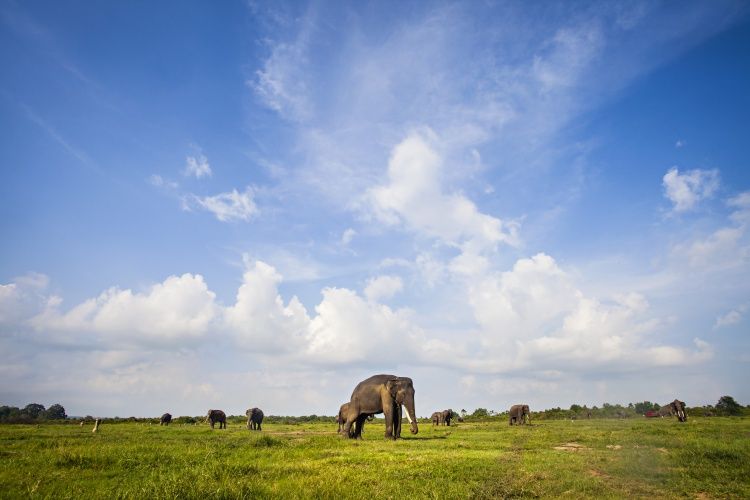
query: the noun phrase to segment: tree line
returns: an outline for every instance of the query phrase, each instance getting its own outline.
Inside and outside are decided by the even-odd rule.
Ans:
[[[531,418],[537,420],[604,418],[626,418],[641,417],[650,411],[658,411],[660,407],[657,403],[644,401],[627,405],[604,403],[601,407],[572,404],[569,409],[553,408],[537,411],[532,411]],[[54,404],[47,408],[37,403],[31,403],[22,408],[10,406],[0,406],[0,423],[9,423],[30,424],[50,421],[81,420],[94,422],[95,418],[91,416],[69,418],[61,404]],[[730,396],[722,396],[715,405],[687,407],[687,414],[694,416],[750,416],[750,405],[743,406]],[[336,423],[336,416],[320,416],[315,414],[304,416],[280,416],[266,415],[263,422],[290,425],[318,422]],[[471,421],[481,421],[508,417],[507,410],[500,412],[477,407],[471,414],[464,409],[459,412],[453,412],[453,417]],[[159,418],[119,417],[103,418],[103,421],[113,423],[123,422],[158,423]],[[172,419],[173,423],[190,425],[204,422],[206,416],[181,416]],[[244,415],[227,416],[228,423],[243,424],[248,418]]]
[[[22,408],[10,406],[0,406],[0,422],[7,423],[36,423],[43,421],[65,420],[67,417],[64,407],[59,404],[54,404],[47,408],[40,404],[35,403],[31,403]]]
[[[559,407],[531,412],[531,418],[539,420],[605,418],[625,418],[642,417],[649,412],[659,410],[661,405],[647,401],[635,403],[630,403],[626,406],[618,404],[603,403],[602,407],[573,404],[567,410]],[[750,416],[750,405],[744,407],[731,396],[722,396],[715,405],[698,406],[686,408],[688,415],[699,416]],[[459,414],[466,420],[483,420],[500,417],[507,418],[508,414],[507,410],[497,412],[483,408],[477,408],[472,414],[463,409]]]

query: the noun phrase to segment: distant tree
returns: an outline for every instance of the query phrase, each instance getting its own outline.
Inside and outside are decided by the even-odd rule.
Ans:
[[[471,415],[472,418],[479,418],[488,417],[489,413],[487,409],[483,408],[477,408]]]
[[[46,419],[53,420],[61,420],[67,417],[65,410],[63,406],[59,404],[53,404],[48,408],[44,414]]]
[[[583,409],[582,408],[580,405],[576,404],[572,404],[570,407],[570,411],[578,413],[579,412]]]
[[[465,418],[467,414],[467,411],[465,409],[461,409],[460,412],[462,418]]]
[[[19,416],[21,411],[18,407],[4,406],[0,406],[0,421],[5,421]]]
[[[726,415],[737,415],[741,414],[741,406],[735,401],[733,397],[724,395],[720,398],[716,406],[717,410]]]
[[[45,409],[44,405],[33,403],[27,405],[22,411],[22,413],[28,416],[33,419],[36,419],[43,415]]]
[[[649,411],[658,410],[658,405],[655,404],[648,401],[636,403],[634,405],[635,412],[639,414],[644,414]]]

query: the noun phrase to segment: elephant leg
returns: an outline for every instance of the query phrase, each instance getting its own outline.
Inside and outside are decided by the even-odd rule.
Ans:
[[[353,432],[351,436],[356,439],[362,439],[363,428],[368,415],[364,415],[359,415],[355,422],[354,428]]]
[[[397,404],[396,407],[394,427],[394,433],[396,438],[401,438],[402,416],[402,406],[399,404]]]
[[[395,401],[389,401],[383,405],[386,427],[384,438],[396,439],[396,436],[394,434],[394,413],[396,412],[395,407]]]

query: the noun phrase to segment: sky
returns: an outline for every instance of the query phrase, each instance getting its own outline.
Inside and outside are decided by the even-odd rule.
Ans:
[[[413,378],[418,416],[443,408],[504,410],[521,401],[534,409],[680,399],[690,406],[713,404],[724,394],[750,404],[750,20],[745,2],[260,2],[22,2],[0,1],[0,382],[0,405],[62,404],[70,415],[123,416],[198,415],[216,407],[236,415],[255,405],[274,415],[334,414],[360,380],[379,372]]]

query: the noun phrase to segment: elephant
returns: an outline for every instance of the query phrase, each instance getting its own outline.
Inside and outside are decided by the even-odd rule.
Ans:
[[[407,417],[411,425],[411,434],[418,434],[418,428],[415,411],[414,396],[415,392],[411,378],[384,374],[379,374],[371,377],[359,383],[355,388],[351,396],[341,434],[346,437],[360,439],[364,422],[369,417],[376,414],[384,413],[386,426],[385,438],[396,439],[400,436],[401,419],[402,413],[401,404],[406,407]]]
[[[170,413],[166,413],[161,416],[160,421],[160,425],[167,425],[167,426],[171,423],[172,419],[172,415]]]
[[[205,422],[209,423],[213,430],[215,423],[219,422],[219,429],[226,428],[226,414],[222,410],[218,410],[210,409],[207,414]]]
[[[261,426],[264,416],[263,411],[256,407],[246,410],[246,416],[248,417],[247,424],[247,428],[250,430],[262,430]]]
[[[440,424],[442,416],[442,412],[435,412],[430,416],[433,426],[438,425]]]
[[[452,409],[448,409],[441,412],[441,423],[445,424],[446,426],[450,426],[450,424],[452,417],[453,413]]]
[[[514,423],[520,425],[524,425],[526,422],[530,423],[530,415],[529,406],[527,405],[516,404],[511,407],[509,413],[509,425],[514,425]]]
[[[336,419],[338,426],[337,432],[340,433],[344,426],[348,412],[349,406],[348,402],[341,405]],[[353,437],[353,434],[356,432],[357,424],[356,421],[350,430],[350,437]],[[365,420],[370,422],[374,420],[374,415],[367,415]],[[357,433],[362,434],[364,429],[364,420],[362,423],[362,429]]]
[[[679,422],[687,422],[687,415],[685,411],[685,403],[679,400],[675,399],[674,401],[663,406],[658,410],[658,415],[662,417],[669,416],[669,417],[677,415]]]

